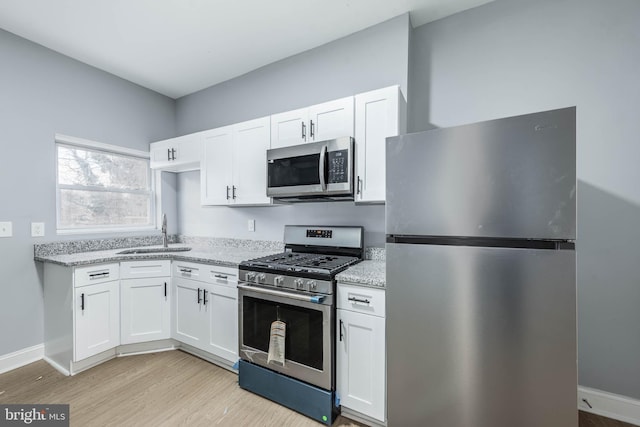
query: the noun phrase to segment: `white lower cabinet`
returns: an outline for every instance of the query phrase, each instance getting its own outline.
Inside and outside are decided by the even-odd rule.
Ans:
[[[237,362],[238,348],[238,330],[237,273],[236,269],[226,267],[212,266],[190,263],[175,264],[173,277],[175,301],[175,317],[173,338],[187,344],[233,363]]]
[[[237,288],[217,285],[209,285],[208,294],[208,303],[206,307],[208,320],[208,339],[204,350],[235,363],[238,357],[238,305]]]
[[[337,375],[337,391],[340,397],[342,407],[355,411],[379,421],[384,422],[386,418],[386,357],[384,305],[384,290],[340,284],[338,286],[336,353]]]
[[[173,280],[175,305],[174,318],[174,329],[173,338],[184,343],[202,349],[207,327],[205,307],[202,303],[202,293],[203,283],[195,280],[179,278],[174,277]]]
[[[171,333],[170,278],[170,261],[166,260],[148,261],[125,262],[121,263],[121,330],[120,335],[122,344],[130,344],[164,339],[168,339]]]
[[[110,281],[101,283],[74,288],[74,361],[78,361],[116,347],[120,344],[119,281]]]

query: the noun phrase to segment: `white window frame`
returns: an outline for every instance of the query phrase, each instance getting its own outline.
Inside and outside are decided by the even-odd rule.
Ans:
[[[58,235],[120,233],[147,231],[157,229],[158,220],[157,216],[157,207],[160,203],[159,196],[156,191],[156,183],[158,176],[155,171],[150,169],[150,189],[151,193],[150,202],[151,202],[150,213],[151,224],[142,226],[135,225],[130,227],[122,226],[113,226],[115,227],[101,226],[69,229],[67,228],[60,228],[60,193],[61,187],[59,183],[58,164],[58,145],[77,147],[92,150],[141,158],[150,161],[150,153],[147,151],[143,151],[99,142],[91,140],[55,133],[55,147],[54,151],[56,192],[56,231]],[[64,188],[74,188],[71,186],[65,185]],[[77,189],[82,189],[85,187],[79,186]]]

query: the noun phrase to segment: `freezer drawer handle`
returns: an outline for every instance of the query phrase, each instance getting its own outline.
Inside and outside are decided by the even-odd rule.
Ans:
[[[353,297],[348,297],[348,300],[354,302],[368,304],[370,304],[370,300],[366,299],[364,299]]]

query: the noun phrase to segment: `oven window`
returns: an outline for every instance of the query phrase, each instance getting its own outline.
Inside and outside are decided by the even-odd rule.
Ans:
[[[314,154],[281,159],[276,159],[268,163],[268,186],[273,188],[280,187],[307,185],[316,185],[320,183],[319,174],[319,154]]]
[[[323,313],[316,310],[244,296],[243,301],[243,344],[268,353],[271,323],[276,320],[280,320],[286,323],[285,358],[307,366],[322,370],[323,366]]]

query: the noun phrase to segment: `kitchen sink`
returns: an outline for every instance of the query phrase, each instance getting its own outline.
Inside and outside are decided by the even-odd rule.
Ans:
[[[137,248],[127,249],[116,253],[119,254],[146,254],[155,253],[176,252],[180,252],[189,251],[192,249],[189,247],[147,247],[143,248]]]

